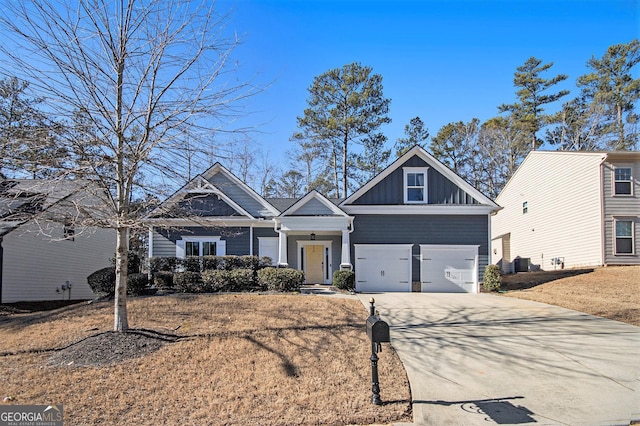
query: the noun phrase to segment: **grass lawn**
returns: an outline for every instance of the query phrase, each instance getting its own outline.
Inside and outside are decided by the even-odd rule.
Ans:
[[[598,268],[519,273],[502,276],[502,288],[507,291],[506,296],[521,298],[555,305],[635,325],[640,327],[640,266],[614,266]]]
[[[411,421],[409,384],[403,367],[394,351],[385,343],[379,362],[382,406],[370,404],[371,390],[370,346],[364,328],[367,312],[359,300],[297,295],[223,294],[219,295],[173,295],[130,299],[128,305],[130,326],[136,331],[125,336],[112,332],[113,303],[79,304],[53,310],[24,313],[0,312],[0,398],[11,395],[16,397],[12,404],[64,404],[65,425],[104,424],[283,425],[337,425],[383,423]]]

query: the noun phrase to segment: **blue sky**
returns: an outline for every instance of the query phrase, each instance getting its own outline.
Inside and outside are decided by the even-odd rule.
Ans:
[[[585,1],[570,0],[538,1],[509,0],[489,1],[452,1],[320,0],[304,1],[282,0],[219,0],[218,5],[233,11],[230,29],[237,31],[244,43],[234,52],[244,75],[256,77],[256,83],[271,85],[249,101],[246,112],[253,112],[236,125],[253,125],[259,132],[252,137],[273,162],[283,162],[285,151],[293,146],[288,140],[296,128],[296,117],[302,115],[313,78],[332,68],[355,62],[370,66],[383,77],[384,95],[391,99],[390,116],[393,122],[382,129],[392,143],[403,134],[404,127],[412,117],[421,116],[432,136],[447,123],[476,117],[483,121],[497,115],[499,104],[515,102],[513,74],[531,55],[554,64],[548,76],[564,73],[570,77],[564,86],[575,93],[576,78],[587,72],[586,61],[594,55],[600,58],[609,45],[627,42],[640,36],[638,2],[629,0]]]

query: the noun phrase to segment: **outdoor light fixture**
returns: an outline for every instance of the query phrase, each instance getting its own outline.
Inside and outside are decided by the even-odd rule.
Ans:
[[[310,235],[310,239],[312,240],[315,240],[316,238],[316,234],[312,232]]]

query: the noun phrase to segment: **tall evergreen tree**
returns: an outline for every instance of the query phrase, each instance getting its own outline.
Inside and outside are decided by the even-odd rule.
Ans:
[[[478,137],[478,150],[481,161],[481,178],[478,188],[492,198],[497,197],[509,178],[513,175],[528,152],[528,134],[524,133],[518,126],[514,125],[512,116],[494,117],[482,124]]]
[[[442,127],[432,139],[430,146],[430,150],[435,157],[455,172],[465,178],[469,178],[473,176],[473,172],[470,167],[474,160],[476,148],[476,139],[479,131],[480,121],[476,117],[467,123],[461,121],[454,123],[450,123]]]
[[[358,63],[352,63],[339,68],[332,69],[314,78],[312,85],[308,89],[309,93],[308,106],[301,117],[296,118],[303,139],[324,145],[323,151],[330,152],[328,167],[332,170],[335,195],[338,199],[349,191],[349,176],[354,174],[350,169],[350,157],[353,143],[362,144],[364,140],[377,132],[380,126],[391,121],[388,115],[390,100],[383,96],[382,76],[373,72],[372,68]]]
[[[359,174],[355,177],[359,184],[362,185],[367,182],[381,172],[387,165],[391,152],[392,151],[384,148],[387,140],[386,136],[381,133],[377,133],[370,137],[363,139],[364,150],[362,154],[356,155],[356,167]]]
[[[553,61],[544,65],[540,59],[531,56],[522,66],[518,67],[514,75],[514,86],[519,90],[515,91],[519,101],[512,104],[504,104],[499,107],[499,112],[510,112],[515,120],[515,124],[528,134],[532,149],[536,149],[543,141],[537,137],[537,132],[549,124],[557,122],[557,115],[544,113],[545,106],[558,100],[570,92],[566,90],[561,90],[555,93],[548,93],[549,89],[568,78],[568,75],[560,74],[551,78],[544,78],[540,75],[547,71],[553,66]]]
[[[640,78],[634,78],[633,71],[640,61],[640,43],[637,38],[628,43],[612,45],[607,50],[600,60],[592,57],[587,63],[592,72],[578,78],[578,85],[582,88],[584,96],[593,103],[604,106],[606,116],[601,135],[607,139],[608,148],[616,150],[634,149],[638,143],[638,135],[636,127],[639,117],[634,106],[640,97]]]
[[[48,120],[45,113],[41,111],[40,106],[43,102],[43,98],[29,96],[29,82],[12,77],[0,80],[0,176],[27,176],[33,178],[47,177],[62,167],[68,156],[67,150],[57,144],[57,140],[60,126]]]
[[[397,157],[401,157],[403,155],[414,146],[418,145],[424,148],[429,137],[429,132],[418,115],[410,120],[410,122],[404,128],[405,137],[398,138],[395,147]]]

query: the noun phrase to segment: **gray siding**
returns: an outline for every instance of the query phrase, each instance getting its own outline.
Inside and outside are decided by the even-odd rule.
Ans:
[[[473,245],[478,245],[480,273],[483,273],[488,260],[489,248],[488,219],[486,215],[459,216],[431,215],[396,215],[392,216],[374,215],[356,215],[354,222],[354,230],[351,236],[351,244],[413,244],[412,281],[419,281],[420,277],[420,244]],[[355,251],[352,245],[351,252],[351,258],[355,263]],[[482,280],[482,274],[478,279]]]
[[[336,214],[324,204],[319,200],[314,198],[302,206],[294,212],[294,216],[336,216]]]
[[[226,255],[248,255],[250,250],[249,241],[250,229],[247,227],[225,228],[223,229],[217,228],[191,227],[187,227],[179,230],[155,229],[153,235],[153,257],[169,257],[177,255],[175,245],[177,240],[182,239],[183,236],[220,236],[222,240],[226,240]]]
[[[403,167],[430,167],[427,173],[427,185],[428,191],[427,198],[428,204],[479,204],[477,201],[443,175],[438,172],[418,156],[412,157],[372,188],[356,200],[353,205],[400,205],[404,204],[404,176]]]
[[[640,264],[640,162],[636,162],[614,163],[616,164],[607,163],[603,164],[603,186],[604,232],[605,264],[614,265],[629,265]],[[632,220],[634,227],[634,247],[635,253],[632,255],[616,255],[614,250],[615,238],[615,227],[614,222],[616,218],[624,220]],[[633,183],[632,196],[615,196],[613,187],[614,185],[614,172],[615,166],[626,167],[632,167]]]
[[[264,206],[242,188],[238,186],[235,182],[231,181],[227,176],[222,173],[218,173],[208,179],[209,181],[250,214],[255,217],[268,217],[270,214],[266,211]]]

